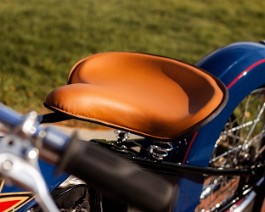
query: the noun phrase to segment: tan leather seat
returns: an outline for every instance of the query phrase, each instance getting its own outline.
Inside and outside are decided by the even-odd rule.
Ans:
[[[44,104],[49,108],[55,111],[59,111],[74,117],[89,121],[100,123],[111,127],[123,129],[138,134],[162,140],[165,139],[173,139],[194,128],[203,122],[210,115],[214,114],[218,107],[223,104],[225,89],[215,78],[193,66],[187,64],[173,59],[152,55],[138,53],[112,52],[110,53],[103,53],[90,56],[78,62],[72,69],[68,77],[68,84],[56,89],[49,94]]]

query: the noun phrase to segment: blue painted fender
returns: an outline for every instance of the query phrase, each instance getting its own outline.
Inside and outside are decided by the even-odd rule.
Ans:
[[[209,161],[215,144],[226,122],[236,107],[242,100],[246,96],[252,91],[257,88],[265,85],[265,45],[260,43],[250,42],[240,42],[238,43],[234,43],[219,49],[211,53],[198,62],[196,66],[201,68],[216,76],[218,78],[225,84],[229,92],[229,99],[226,106],[217,117],[199,130],[191,145],[191,147],[185,162],[193,165],[204,166],[208,166]],[[193,211],[199,202],[202,186],[202,179],[198,179],[197,183],[188,179],[182,178],[179,180],[180,197],[176,202],[176,206],[174,211]]]

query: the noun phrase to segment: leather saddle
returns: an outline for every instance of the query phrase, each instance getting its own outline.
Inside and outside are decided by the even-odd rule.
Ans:
[[[62,113],[71,117],[98,123],[144,136],[160,140],[172,140],[184,134],[194,131],[211,120],[221,111],[225,104],[227,99],[227,91],[223,84],[213,76],[206,72],[198,68],[183,62],[173,59],[149,54],[126,52],[109,52],[96,54],[83,59],[76,63],[68,75],[68,84],[53,90],[47,97],[44,105],[54,111]]]

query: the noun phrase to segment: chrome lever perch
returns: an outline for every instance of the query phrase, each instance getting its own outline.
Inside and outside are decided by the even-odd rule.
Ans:
[[[8,135],[2,139],[0,143],[0,175],[4,177],[9,183],[20,185],[21,188],[31,191],[35,197],[36,200],[40,206],[44,211],[52,211],[57,212],[59,211],[57,207],[53,201],[50,195],[44,180],[40,172],[38,164],[38,150],[31,145],[28,140],[23,140],[15,135]]]

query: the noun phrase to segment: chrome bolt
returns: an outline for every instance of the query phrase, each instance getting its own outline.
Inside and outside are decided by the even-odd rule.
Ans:
[[[2,164],[2,168],[5,170],[10,170],[12,168],[13,164],[13,162],[9,160],[5,160]]]

